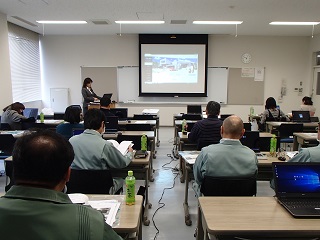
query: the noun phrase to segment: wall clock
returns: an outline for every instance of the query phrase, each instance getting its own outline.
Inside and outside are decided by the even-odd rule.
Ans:
[[[246,64],[251,62],[252,59],[251,54],[247,53],[244,53],[241,57],[241,61]]]

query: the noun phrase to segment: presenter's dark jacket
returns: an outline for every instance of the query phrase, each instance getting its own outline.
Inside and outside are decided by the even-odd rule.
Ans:
[[[67,195],[63,193],[48,189],[20,186],[13,186],[5,195],[0,198],[0,227],[1,239],[10,239],[41,240],[45,239],[54,240],[78,240],[83,239],[98,240],[121,240],[122,238],[116,234],[110,226],[105,223],[103,215],[90,207],[77,204],[73,204]]]
[[[83,109],[88,110],[88,105],[90,102],[94,102],[94,98],[102,99],[100,98],[102,97],[97,96],[94,92],[92,88],[91,87],[91,91],[90,91],[86,88],[82,88],[83,104]]]

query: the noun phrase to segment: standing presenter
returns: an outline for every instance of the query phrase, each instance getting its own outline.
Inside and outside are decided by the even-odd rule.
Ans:
[[[88,110],[88,106],[90,103],[91,102],[97,101],[101,99],[102,98],[95,94],[91,86],[93,81],[92,80],[91,78],[85,78],[83,84],[82,88],[83,104],[83,116]]]

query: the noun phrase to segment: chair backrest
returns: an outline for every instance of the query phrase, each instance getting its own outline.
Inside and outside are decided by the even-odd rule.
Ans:
[[[7,123],[1,123],[0,128],[0,130],[12,130],[10,125]]]
[[[202,148],[208,146],[212,144],[216,144],[220,142],[218,141],[219,142],[215,141],[201,140],[199,140],[197,146],[197,150],[200,151],[201,151]]]
[[[32,130],[43,129],[50,128],[43,123],[29,122],[23,122],[21,123],[22,125],[22,130]]]
[[[62,113],[55,112],[54,115],[53,119],[54,118],[56,120],[63,120],[64,118],[64,113],[60,112]]]
[[[0,159],[4,159],[12,155],[13,148],[16,140],[13,136],[12,134],[0,134]]]
[[[223,121],[230,116],[235,115],[233,114],[220,114],[220,120]]]
[[[143,135],[121,135],[121,134],[117,136],[117,140],[120,144],[123,141],[132,141],[134,145],[133,146],[132,148],[135,150],[141,150],[141,136]],[[149,151],[151,148],[150,144],[150,140],[147,136],[147,145]]]
[[[202,120],[202,115],[200,114],[183,114],[182,117],[182,119],[191,120]]]
[[[319,117],[310,117],[310,121],[313,122],[319,122]]]
[[[84,129],[79,129],[75,128],[71,131],[73,132],[73,136],[78,135],[84,132]]]
[[[293,133],[296,132],[303,132],[303,124],[301,123],[297,124],[299,123],[290,124],[282,123],[279,127],[278,129],[280,138],[287,138],[293,136]]]
[[[113,181],[112,177],[111,172],[110,170],[81,170],[71,169],[71,174],[69,182],[65,185],[67,185],[67,193],[73,193],[96,194],[109,194],[109,190],[113,185]]]
[[[133,119],[138,120],[154,120],[154,116],[153,115],[139,114],[134,114],[133,117]]]
[[[13,171],[13,161],[11,160],[7,160],[9,161],[5,161],[5,171],[7,179],[6,180],[5,192],[7,192],[15,183],[14,184]]]
[[[126,130],[129,131],[152,131],[154,130],[152,126],[149,124],[127,124],[126,126]]]
[[[203,182],[201,186],[201,193],[205,196],[255,196],[257,189],[256,176],[248,177],[215,177],[205,176]]]

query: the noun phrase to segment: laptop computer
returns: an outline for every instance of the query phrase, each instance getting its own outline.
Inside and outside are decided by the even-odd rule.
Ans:
[[[253,150],[253,151],[258,152],[260,151],[258,141],[259,143],[259,131],[246,131],[243,136],[240,140],[241,144],[246,146]]]
[[[107,93],[103,95],[103,98],[106,98],[111,99],[112,95],[112,93]]]
[[[105,132],[106,134],[110,133],[114,133],[118,132],[118,117],[116,116],[108,116],[107,118],[106,116],[105,128]]]
[[[292,111],[292,121],[295,122],[311,122],[310,113],[309,111]]]
[[[278,202],[291,214],[295,217],[320,217],[320,163],[301,163],[279,162],[273,162],[272,164],[274,179],[275,187],[275,191]]]
[[[28,118],[33,117],[35,119],[37,119],[38,113],[38,108],[25,108],[23,111],[23,115]]]

